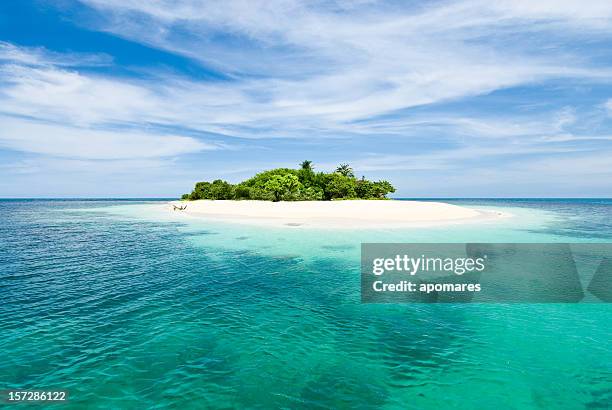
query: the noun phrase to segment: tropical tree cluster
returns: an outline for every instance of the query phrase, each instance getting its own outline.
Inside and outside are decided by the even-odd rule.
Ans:
[[[303,161],[299,169],[281,168],[265,171],[257,174],[253,177],[237,184],[233,184],[219,179],[209,182],[205,181],[196,183],[194,191],[181,197],[186,200],[211,199],[216,200],[241,200],[298,201],[321,200],[350,199],[385,199],[389,193],[395,192],[394,187],[387,181],[370,181],[363,178],[357,179],[351,167],[347,164],[341,164],[333,173],[315,172],[311,161]]]

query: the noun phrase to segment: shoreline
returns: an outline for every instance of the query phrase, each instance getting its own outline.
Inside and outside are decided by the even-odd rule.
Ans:
[[[244,200],[197,200],[195,201],[171,201],[166,206],[169,212],[196,219],[223,221],[233,223],[273,227],[296,228],[316,228],[351,229],[421,227],[492,221],[513,216],[511,214],[493,211],[486,211],[440,202],[385,200],[300,201],[283,201],[279,202]],[[186,206],[181,210],[174,208]]]

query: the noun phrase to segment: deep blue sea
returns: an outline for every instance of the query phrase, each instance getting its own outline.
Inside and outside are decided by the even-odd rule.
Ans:
[[[92,409],[289,408],[327,409],[348,408],[421,409],[612,409],[612,304],[519,304],[381,305],[360,303],[359,249],[362,242],[612,242],[612,199],[445,199],[450,203],[482,209],[499,209],[515,216],[494,222],[408,229],[319,231],[285,228],[269,228],[181,218],[169,213],[162,200],[0,200],[0,389],[68,389],[68,403],[31,406]]]

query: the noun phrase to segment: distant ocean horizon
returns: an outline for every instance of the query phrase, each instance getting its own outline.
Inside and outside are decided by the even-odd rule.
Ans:
[[[229,408],[390,408],[608,408],[612,400],[612,310],[609,304],[373,305],[360,304],[359,243],[365,242],[612,242],[612,198],[514,198],[510,199],[406,198],[401,199],[440,200],[475,208],[503,210],[515,216],[496,222],[390,230],[326,231],[260,227],[180,218],[160,203],[174,198],[98,199],[0,199],[0,350],[0,389],[68,389],[70,401],[61,408]]]
[[[514,200],[518,201],[529,200],[566,200],[570,201],[577,200],[612,200],[612,197],[391,197],[388,199],[397,200]],[[126,200],[130,201],[135,200],[152,200],[156,201],[169,200],[180,200],[179,196],[175,197],[115,197],[112,196],[108,197],[0,197],[0,200],[81,200],[85,201],[92,200],[114,200],[121,201]]]

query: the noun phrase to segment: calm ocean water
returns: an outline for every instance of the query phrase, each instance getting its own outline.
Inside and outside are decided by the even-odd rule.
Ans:
[[[528,408],[612,408],[612,304],[534,305],[362,305],[359,301],[359,246],[361,241],[500,242],[612,242],[612,200],[447,200],[460,205],[503,210],[516,215],[506,220],[470,225],[396,230],[308,231],[297,229],[271,229],[193,220],[168,213],[160,201],[0,200],[0,389],[68,389],[71,401],[50,407],[73,408],[418,408]]]

